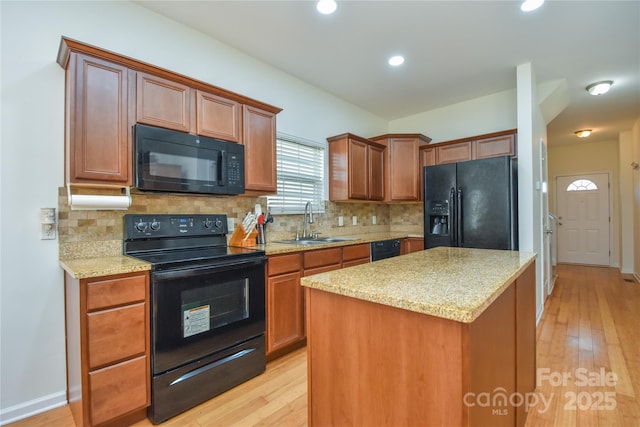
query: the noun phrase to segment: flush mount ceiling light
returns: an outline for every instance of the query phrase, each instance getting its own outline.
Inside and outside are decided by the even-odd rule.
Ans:
[[[590,135],[592,131],[591,129],[582,129],[584,130],[579,130],[575,132],[575,135],[580,138],[584,138],[590,136]]]
[[[607,93],[612,85],[614,81],[601,81],[589,85],[585,88],[590,94],[595,96]]]
[[[396,56],[392,56],[388,61],[388,63],[392,66],[398,66],[403,64],[405,60],[403,56],[397,55]]]
[[[529,12],[534,10],[540,7],[544,2],[544,0],[525,0],[521,5],[521,10],[525,12]]]
[[[335,0],[319,0],[317,3],[316,7],[318,11],[319,12],[323,14],[331,14],[335,12],[337,8],[337,4]]]

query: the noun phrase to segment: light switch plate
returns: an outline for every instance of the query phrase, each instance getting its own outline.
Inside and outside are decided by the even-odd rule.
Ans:
[[[356,224],[357,226],[358,220],[357,216],[352,216],[352,222],[355,227]]]
[[[373,215],[372,218],[372,224],[375,225],[377,224],[377,219],[376,215]]]

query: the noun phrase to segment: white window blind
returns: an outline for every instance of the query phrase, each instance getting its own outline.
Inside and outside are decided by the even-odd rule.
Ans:
[[[279,135],[276,142],[277,158],[277,195],[267,197],[267,204],[273,214],[298,214],[303,213],[307,202],[311,202],[314,213],[324,211],[324,148],[321,144],[292,137]]]

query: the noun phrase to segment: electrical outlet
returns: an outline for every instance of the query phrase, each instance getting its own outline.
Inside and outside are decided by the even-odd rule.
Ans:
[[[358,224],[358,220],[357,216],[352,216],[352,222],[354,226]]]
[[[343,227],[344,225],[344,220],[343,216],[339,216],[338,219],[338,225],[339,227]]]
[[[231,218],[227,217],[227,229],[232,232],[235,228],[235,222],[234,218]]]
[[[372,218],[372,224],[375,225],[377,224],[377,219],[376,215],[373,215]]]

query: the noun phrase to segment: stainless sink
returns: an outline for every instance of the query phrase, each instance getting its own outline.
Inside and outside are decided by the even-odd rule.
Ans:
[[[279,240],[273,242],[275,243],[279,243],[299,245],[312,245],[329,243],[340,242],[352,241],[359,240],[358,238],[348,237],[320,237],[316,239],[311,239],[307,238],[303,239]]]

